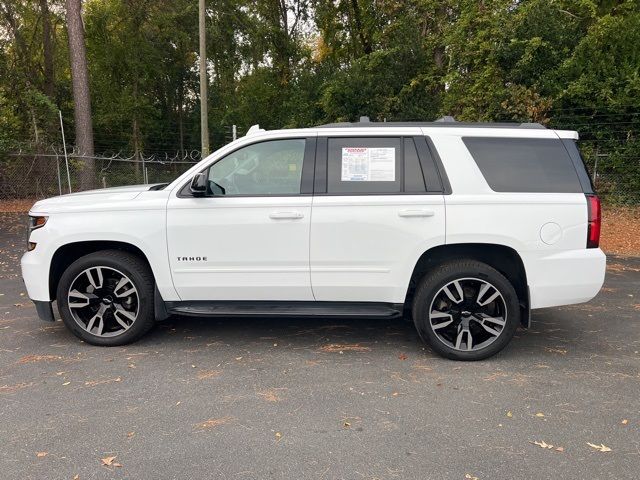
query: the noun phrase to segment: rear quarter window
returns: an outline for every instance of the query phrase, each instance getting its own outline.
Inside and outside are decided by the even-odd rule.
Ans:
[[[582,193],[583,189],[572,160],[560,139],[501,138],[477,137],[463,137],[462,139],[491,189],[498,192],[564,193]]]

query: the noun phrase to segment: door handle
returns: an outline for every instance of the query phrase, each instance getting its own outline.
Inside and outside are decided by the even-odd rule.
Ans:
[[[405,210],[400,210],[397,214],[401,217],[430,217],[435,215],[435,212],[433,210],[421,209],[407,209]]]
[[[285,211],[283,212],[272,212],[269,214],[269,218],[276,220],[281,219],[300,219],[304,217],[304,216],[301,212],[295,211]]]

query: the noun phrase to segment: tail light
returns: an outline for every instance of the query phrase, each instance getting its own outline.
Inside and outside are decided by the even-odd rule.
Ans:
[[[599,243],[601,228],[601,203],[599,197],[596,195],[586,195],[587,200],[588,214],[587,244],[587,248],[599,248]]]

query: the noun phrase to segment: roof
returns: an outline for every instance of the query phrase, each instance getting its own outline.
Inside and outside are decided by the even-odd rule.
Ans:
[[[501,128],[538,129],[546,129],[546,127],[538,123],[514,123],[474,122],[459,122],[450,116],[445,116],[435,121],[429,122],[371,122],[368,117],[360,117],[359,122],[349,122],[333,123],[318,126],[314,128],[346,128],[351,127],[358,128],[381,127],[415,127],[458,128],[470,127],[473,128]]]

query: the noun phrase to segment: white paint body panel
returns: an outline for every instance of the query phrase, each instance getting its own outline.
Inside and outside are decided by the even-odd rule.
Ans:
[[[417,261],[426,250],[445,243],[445,210],[443,195],[372,195],[368,196],[316,196],[313,201],[313,213],[310,250],[311,280],[316,301],[360,301],[404,303],[410,278]]]
[[[48,282],[51,261],[56,250],[69,243],[87,241],[114,241],[130,243],[140,249],[149,261],[163,300],[271,300],[403,302],[414,266],[424,252],[440,245],[474,243],[503,245],[514,249],[523,260],[530,292],[532,309],[587,301],[597,294],[604,280],[605,256],[600,249],[586,249],[587,207],[584,194],[532,194],[498,193],[491,190],[460,137],[475,136],[577,139],[577,133],[539,129],[378,127],[289,130],[254,133],[218,150],[159,191],[148,191],[149,186],[122,187],[57,197],[36,203],[30,214],[49,216],[48,224],[32,233],[31,239],[38,247],[22,257],[22,271],[29,295],[34,300],[51,301]],[[263,140],[307,136],[379,136],[428,134],[437,148],[453,191],[451,195],[388,195],[179,198],[178,191],[192,176],[236,148]],[[281,212],[298,212],[299,218],[271,218]],[[178,257],[207,257],[203,262],[180,261]],[[554,223],[552,235],[542,227]]]
[[[312,196],[297,197],[211,198],[172,198],[169,202],[167,212],[167,236],[170,267],[177,292],[182,300],[278,300],[313,301],[309,270],[309,238]],[[206,261],[184,261],[179,258],[195,256],[206,257]],[[300,218],[271,218],[296,213]]]

